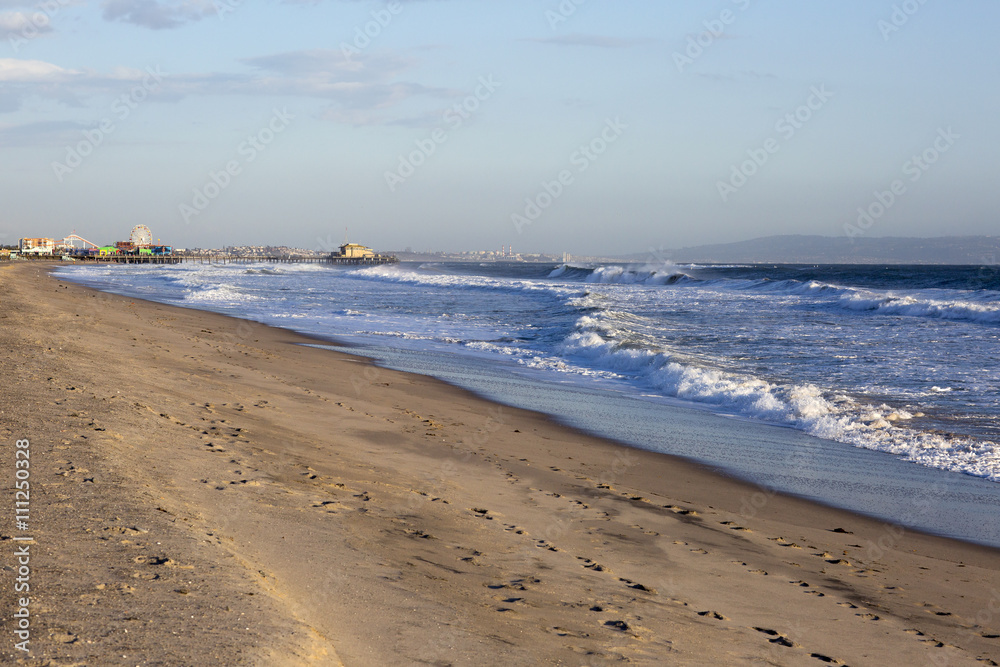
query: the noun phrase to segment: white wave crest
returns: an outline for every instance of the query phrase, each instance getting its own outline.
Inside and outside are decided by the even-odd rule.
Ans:
[[[833,395],[812,384],[780,384],[679,359],[669,351],[632,348],[618,339],[621,333],[602,315],[580,317],[574,332],[567,337],[559,352],[568,359],[581,358],[590,366],[631,377],[667,396],[711,406],[743,417],[798,429],[815,436],[869,449],[888,452],[917,463],[1000,481],[1000,447],[995,443],[920,431],[904,425],[914,414],[885,405],[866,405],[842,395]]]
[[[884,314],[966,321],[988,324],[1000,323],[1000,302],[986,302],[980,303],[964,300],[941,300],[909,296],[879,295],[861,292],[852,294],[840,300],[839,304],[846,309],[858,311],[871,311]]]
[[[664,266],[656,268],[629,268],[621,266],[605,266],[596,268],[585,280],[590,283],[613,284],[636,284],[659,285],[674,284],[688,280],[688,276],[675,267],[671,266]]]

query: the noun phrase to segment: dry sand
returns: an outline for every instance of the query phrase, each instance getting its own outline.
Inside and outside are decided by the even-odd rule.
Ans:
[[[13,522],[1,524],[3,656],[31,665],[561,664],[996,665],[1000,658],[1000,555],[998,551],[921,534],[753,487],[676,458],[626,448],[558,425],[541,415],[499,406],[433,379],[375,368],[365,360],[301,345],[312,339],[232,318],[103,294],[49,277],[41,264],[0,266],[2,360],[0,394],[3,487],[14,485],[13,441],[29,437],[32,457],[32,649],[30,657],[13,649]]]

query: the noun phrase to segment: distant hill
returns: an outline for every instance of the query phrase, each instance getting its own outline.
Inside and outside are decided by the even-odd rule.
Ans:
[[[622,258],[631,261],[659,261],[719,263],[868,264],[875,263],[898,264],[934,264],[979,265],[1000,264],[1000,237],[980,236],[921,238],[883,237],[827,237],[815,235],[783,235],[759,238],[740,242],[706,245],[659,252],[636,253]]]

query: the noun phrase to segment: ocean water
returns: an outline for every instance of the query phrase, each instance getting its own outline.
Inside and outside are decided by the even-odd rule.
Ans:
[[[114,292],[239,316],[351,344],[351,352],[371,356],[385,365],[437,376],[508,403],[547,411],[567,423],[641,447],[683,455],[768,486],[925,529],[1000,546],[995,512],[1000,508],[1000,368],[1000,271],[993,267],[567,265],[504,263],[406,263],[399,265],[354,268],[302,265],[69,266],[60,276]],[[911,506],[915,492],[928,501],[918,513]]]

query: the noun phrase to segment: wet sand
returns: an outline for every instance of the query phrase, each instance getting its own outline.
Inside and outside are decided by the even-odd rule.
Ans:
[[[14,596],[9,572],[2,587],[3,653],[31,664],[290,664],[721,664],[982,665],[1000,662],[1000,551],[914,532],[754,487],[677,458],[627,448],[565,428],[538,414],[494,404],[431,378],[380,369],[362,359],[308,346],[314,339],[237,319],[100,293],[50,277],[41,264],[0,265],[2,368],[0,428],[7,453],[0,474],[12,486],[14,440],[31,439],[32,624],[31,656],[12,648]],[[3,565],[13,567],[13,527],[3,526]]]

